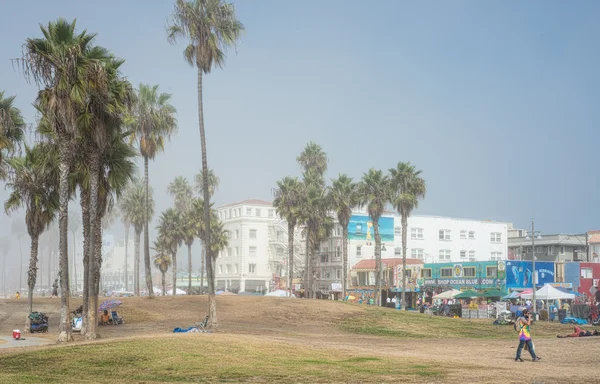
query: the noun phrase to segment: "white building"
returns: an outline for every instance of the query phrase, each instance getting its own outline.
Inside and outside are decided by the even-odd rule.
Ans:
[[[275,209],[270,202],[258,200],[246,200],[241,202],[223,206],[217,209],[219,217],[229,235],[229,245],[224,251],[220,252],[216,260],[215,266],[216,288],[239,292],[245,291],[252,292],[267,292],[282,284],[281,279],[287,276],[286,270],[288,250],[287,223],[277,216]],[[295,233],[295,275],[301,273],[303,253],[299,229]]]
[[[126,289],[133,292],[134,270],[134,240],[131,234],[128,242],[127,253],[124,238],[118,241],[114,246],[103,253],[103,260],[101,270],[101,287],[104,289]],[[144,270],[143,251],[143,247],[140,245],[140,275],[143,275]],[[129,283],[125,284],[126,269]],[[125,264],[127,256],[127,265]]]

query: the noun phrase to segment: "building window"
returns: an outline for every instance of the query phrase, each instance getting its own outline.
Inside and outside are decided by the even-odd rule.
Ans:
[[[460,258],[462,259],[466,259],[466,252],[465,250],[461,250],[460,253]]]
[[[223,270],[222,265],[219,265],[218,272],[219,274],[223,274]]]
[[[475,231],[469,231],[469,239],[475,239]]]
[[[467,234],[467,231],[463,230],[461,230],[460,233],[460,238],[462,239],[466,239],[467,237],[466,238]]]
[[[543,248],[541,247],[535,247],[535,253],[538,254],[542,254],[543,252]]]
[[[271,218],[274,216],[274,212],[273,209],[269,209],[268,212],[268,217]]]
[[[450,260],[451,258],[451,251],[449,250],[439,250],[439,260],[441,261],[446,260]]]
[[[239,237],[239,230],[236,229],[235,232],[234,239],[236,239],[236,241]]]
[[[252,214],[252,210],[251,208],[247,208],[246,211],[246,216],[251,216]]]
[[[256,264],[249,264],[248,267],[248,272],[252,274],[256,272]]]
[[[328,254],[322,254],[321,257],[321,263],[328,263],[329,259]]]
[[[342,251],[340,246],[336,246],[336,248],[334,256],[334,261],[341,261],[342,255]]]
[[[453,275],[452,268],[441,268],[440,271],[440,275],[442,278],[447,277],[452,277]]]
[[[405,269],[404,271],[406,278],[410,279],[412,276],[412,270],[410,269]]]
[[[242,215],[242,208],[238,208],[238,217],[241,217]]]
[[[487,266],[486,269],[486,278],[496,278],[498,277],[498,273],[497,266]]]
[[[581,268],[581,278],[587,279],[591,279],[593,277],[593,273],[592,268]]]
[[[562,246],[560,248],[560,254],[563,255],[565,254],[565,248],[566,247]]]
[[[231,266],[232,265],[228,264],[226,266],[225,272],[226,270],[226,274],[230,274],[230,270]]]
[[[411,249],[411,258],[414,259],[421,259],[422,261],[424,254],[424,250],[422,249]]]
[[[249,232],[249,238],[252,239],[256,239],[257,237],[257,230],[255,229],[250,229]]]
[[[502,253],[500,252],[492,252],[491,255],[491,260],[494,261],[502,260]]]
[[[476,274],[475,267],[464,267],[463,270],[463,277],[471,278],[476,277]]]
[[[501,235],[503,234],[499,233],[491,233],[491,242],[494,243],[500,243],[502,242]]]
[[[337,236],[342,236],[343,234],[343,230],[342,226],[336,226],[336,232]]]
[[[475,259],[475,252],[476,251],[472,250],[470,251],[469,252],[469,260],[474,261]]]
[[[356,256],[362,258],[362,246],[356,246]]]
[[[250,246],[249,249],[249,257],[256,257],[257,249],[257,247],[255,246]]]
[[[411,228],[411,239],[416,240],[421,240],[424,238],[423,235],[423,229],[421,228]]]
[[[400,226],[396,226],[394,229],[395,235],[397,236],[401,236],[401,228]]]
[[[439,240],[444,241],[450,241],[451,239],[450,234],[450,230],[439,230]]]
[[[340,269],[336,269],[336,279],[341,279],[341,276],[342,274]]]
[[[237,274],[239,273],[239,266],[240,265],[236,264],[234,266],[234,273]]]
[[[422,269],[421,272],[421,278],[431,278],[432,276],[432,271],[429,267],[428,269]]]
[[[401,257],[402,255],[402,251],[401,247],[395,247],[394,249],[394,253],[395,257]]]
[[[235,247],[235,251],[234,255],[235,257],[239,257],[239,247]]]
[[[549,246],[547,249],[547,254],[548,256],[552,256],[554,252],[553,246]]]
[[[261,217],[261,209],[257,208],[256,208],[255,212],[255,216],[257,217]]]
[[[229,247],[228,250],[227,256],[229,257],[233,256],[233,252],[231,247]]]

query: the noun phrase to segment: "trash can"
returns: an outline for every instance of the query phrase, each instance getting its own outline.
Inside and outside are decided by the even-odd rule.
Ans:
[[[566,317],[566,310],[562,309],[561,308],[558,312],[558,316],[559,322],[562,322]]]

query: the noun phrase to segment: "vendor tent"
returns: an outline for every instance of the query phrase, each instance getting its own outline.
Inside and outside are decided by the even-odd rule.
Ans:
[[[188,294],[184,291],[178,288],[176,290],[176,295],[185,295]],[[173,290],[171,289],[166,292],[166,295],[173,295]]]
[[[502,297],[503,295],[503,293],[498,290],[489,290],[491,291],[487,291],[482,294],[481,297],[491,298],[498,297]]]
[[[479,297],[483,296],[479,293],[471,290],[467,290],[469,291],[465,291],[459,294],[454,297],[456,299],[465,299]]]
[[[518,291],[512,291],[511,293],[501,298],[504,299],[515,299],[519,298],[520,294]]]
[[[451,290],[446,291],[435,295],[431,298],[436,299],[451,299],[455,297],[457,295],[461,293],[461,291],[455,289],[451,289]]]
[[[576,295],[572,294],[563,292],[548,284],[546,284],[536,292],[536,300],[545,300],[566,299],[574,299]],[[526,299],[530,299],[533,297],[533,293],[529,293],[527,294],[522,294],[521,297]]]

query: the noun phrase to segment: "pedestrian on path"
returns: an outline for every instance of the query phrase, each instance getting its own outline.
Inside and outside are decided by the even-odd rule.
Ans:
[[[534,362],[542,359],[540,357],[536,356],[530,330],[531,320],[531,312],[526,308],[523,312],[523,316],[518,319],[517,324],[517,329],[519,333],[519,343],[515,359],[516,362],[524,362],[521,358],[521,353],[524,347],[528,350]]]

